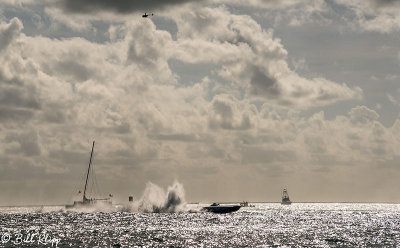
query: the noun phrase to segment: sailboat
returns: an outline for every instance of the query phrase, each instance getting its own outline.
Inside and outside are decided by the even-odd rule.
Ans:
[[[284,205],[289,205],[293,202],[291,202],[288,194],[287,189],[284,189],[282,195],[282,200],[281,204]]]
[[[94,140],[93,142],[92,149],[91,151],[88,169],[87,171],[85,184],[84,188],[83,197],[82,201],[74,201],[74,203],[70,205],[68,205],[64,206],[68,209],[71,208],[76,208],[89,207],[95,205],[93,204],[102,203],[108,205],[112,205],[111,199],[109,198],[98,199],[94,198],[87,198],[86,195],[87,188],[90,171],[92,160],[95,142]]]

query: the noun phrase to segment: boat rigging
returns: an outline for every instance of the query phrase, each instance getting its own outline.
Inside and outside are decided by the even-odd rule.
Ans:
[[[85,183],[83,196],[82,201],[73,201],[75,202],[71,205],[66,205],[66,209],[67,208],[85,207],[93,205],[99,202],[102,202],[107,204],[108,205],[112,205],[111,199],[109,198],[95,199],[97,198],[87,198],[86,195],[87,189],[91,166],[92,164],[93,153],[94,149],[95,141],[93,141],[90,157]],[[111,193],[109,196],[112,197]],[[78,192],[81,193],[81,191]]]

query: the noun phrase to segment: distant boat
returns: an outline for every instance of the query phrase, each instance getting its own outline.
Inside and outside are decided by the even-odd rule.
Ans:
[[[144,18],[146,18],[150,16],[150,14],[147,14],[146,11],[144,15],[141,16]],[[155,14],[151,13],[151,17],[152,16]]]
[[[287,189],[284,189],[282,195],[282,200],[281,204],[284,205],[289,205],[293,202],[291,202],[288,194]]]
[[[248,205],[250,204],[246,201],[242,201],[244,202],[240,203],[240,206],[243,207],[255,207],[255,205],[250,205],[252,204]]]
[[[221,205],[217,203],[214,203],[209,206],[205,207],[203,207],[203,211],[204,210],[215,213],[229,213],[237,211],[242,207],[239,205]]]
[[[86,177],[86,181],[85,183],[83,197],[82,201],[74,201],[74,203],[70,205],[68,205],[64,206],[68,209],[73,208],[77,208],[88,207],[92,206],[97,203],[101,203],[112,206],[111,198],[106,198],[100,199],[90,198],[90,199],[86,197],[86,193],[87,187],[90,171],[90,169],[92,161],[94,147],[95,141],[93,141],[93,143],[90,157],[89,164]]]

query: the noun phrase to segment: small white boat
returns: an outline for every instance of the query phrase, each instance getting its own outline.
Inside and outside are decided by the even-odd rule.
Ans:
[[[281,204],[284,205],[290,205],[292,203],[290,199],[288,194],[287,189],[284,189],[282,195],[282,200]]]
[[[240,206],[243,207],[255,207],[255,205],[252,205],[247,202],[248,201],[242,201],[244,202],[240,203]]]

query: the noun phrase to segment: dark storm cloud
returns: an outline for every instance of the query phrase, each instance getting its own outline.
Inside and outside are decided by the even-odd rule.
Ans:
[[[1,88],[0,97],[0,106],[9,106],[25,108],[34,109],[38,109],[40,108],[40,104],[36,98],[32,95],[32,92],[24,92],[24,90],[17,88]]]
[[[260,95],[274,98],[280,96],[281,94],[277,80],[273,77],[267,74],[260,69],[262,68],[254,67],[252,71],[252,75],[250,83],[251,85],[251,93],[254,95]]]
[[[194,0],[149,0],[145,1],[141,0],[78,0],[62,0],[58,2],[65,10],[71,12],[84,13],[88,13],[102,11],[111,11],[121,13],[128,13],[136,11],[153,11],[154,9],[158,9],[166,7],[166,6],[183,4],[190,2],[194,2]],[[204,1],[202,0],[198,0],[197,2]]]

